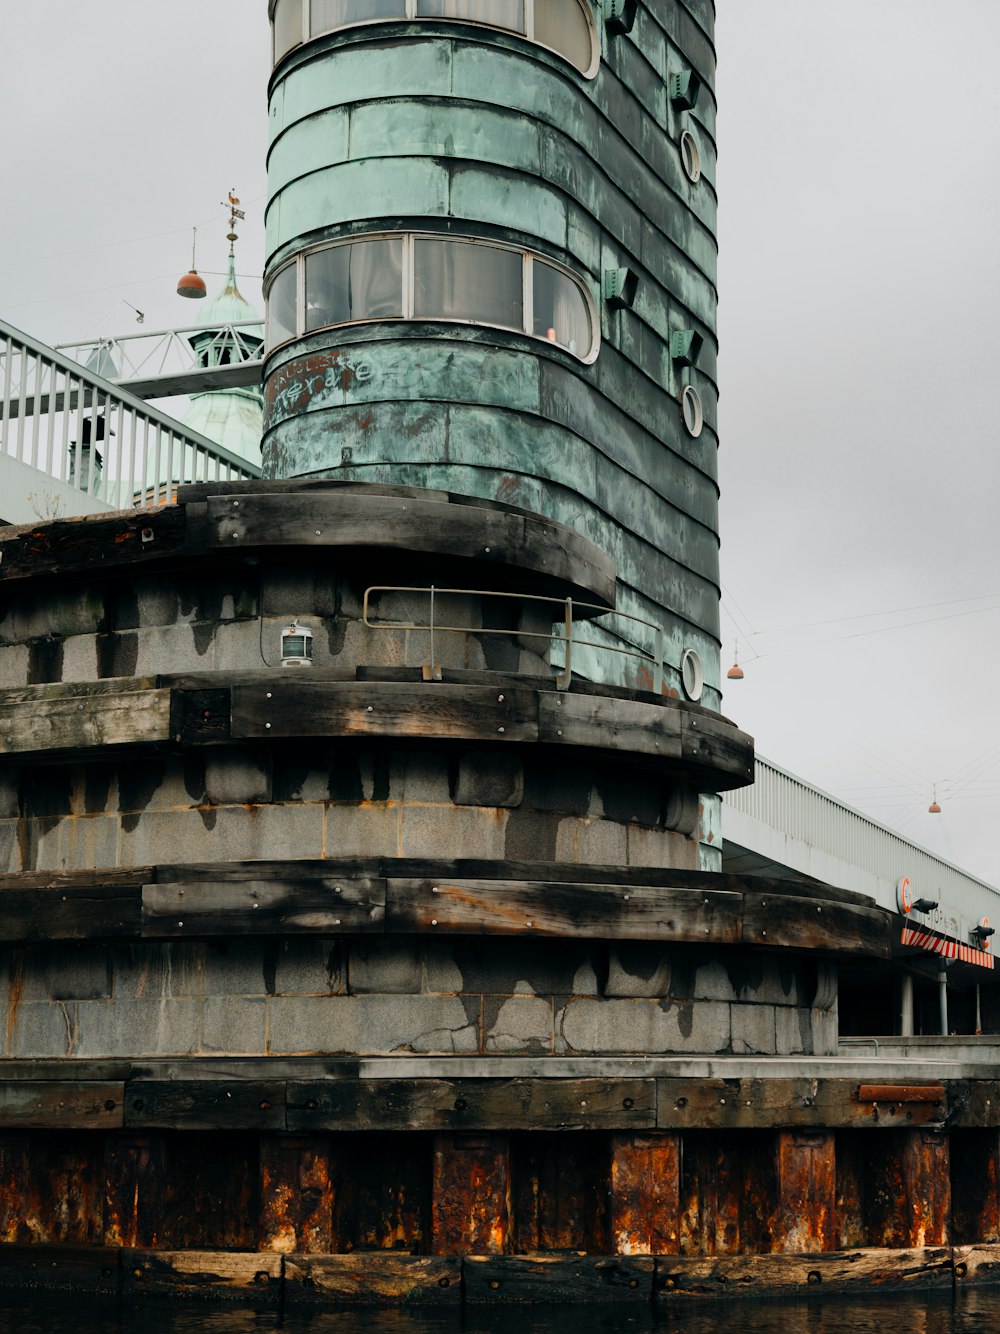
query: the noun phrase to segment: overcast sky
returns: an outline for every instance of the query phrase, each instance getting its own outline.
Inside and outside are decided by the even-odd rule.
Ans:
[[[1000,539],[995,509],[1000,481],[994,387],[1000,340],[996,317],[1000,223],[1000,2],[990,0],[719,0],[721,452],[724,670],[739,638],[746,678],[726,691],[725,711],[755,736],[761,753],[989,880],[1000,884],[1000,842],[992,826],[1000,797],[1000,708],[992,677],[1000,668]],[[268,61],[266,0],[172,0],[165,6],[126,0],[43,0],[4,7],[0,86],[6,126],[0,231],[0,317],[51,343],[136,327],[128,302],[146,313],[146,328],[168,327],[192,318],[173,288],[190,261],[190,227],[199,223],[198,260],[210,283],[226,262],[222,200],[234,186],[248,212],[237,255],[244,295],[259,302],[262,254]],[[943,813],[927,814],[935,780]]]

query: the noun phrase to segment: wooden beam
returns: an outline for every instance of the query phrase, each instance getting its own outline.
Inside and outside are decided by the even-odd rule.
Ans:
[[[0,1248],[0,1289],[31,1290],[117,1297],[121,1287],[120,1254],[119,1249],[100,1246],[2,1244]]]
[[[653,1284],[654,1258],[637,1256],[539,1255],[528,1256],[466,1256],[463,1265],[465,1300],[471,1304],[506,1303],[544,1303],[559,1304],[648,1302]]]
[[[440,878],[425,880],[387,879],[386,930],[404,933],[485,935],[496,934],[569,936],[586,939],[640,939],[722,944],[739,943],[742,927],[742,897],[727,893],[561,882],[520,883]]]
[[[320,1081],[289,1081],[287,1087],[287,1125],[289,1130],[455,1130],[564,1130],[610,1128],[651,1129],[655,1118],[654,1080],[646,1079],[609,1080],[592,1078],[348,1080],[337,1078]]]
[[[806,950],[831,950],[839,954],[887,958],[891,956],[891,916],[878,907],[844,906],[831,902],[819,903],[812,899],[798,899],[791,894],[749,893],[745,897],[743,938],[744,944]]]
[[[7,1129],[76,1129],[99,1130],[119,1129],[123,1124],[124,1084],[119,1082],[64,1081],[18,1084],[6,1082],[0,1085],[0,1127]]]
[[[159,743],[168,740],[170,735],[170,692],[130,680],[118,682],[115,690],[45,685],[0,691],[0,754],[24,755],[77,752],[119,746]]]
[[[251,1302],[255,1305],[275,1305],[280,1299],[282,1280],[282,1256],[273,1254],[253,1252],[127,1249],[122,1252],[123,1294],[130,1298],[151,1295]]]
[[[896,1104],[872,1105],[858,1102],[858,1083],[847,1079],[705,1079],[661,1078],[657,1080],[657,1125],[664,1129],[786,1129],[853,1128],[889,1131],[897,1129],[903,1116],[905,1126],[943,1127],[948,1115],[948,1101],[907,1105],[905,1113],[897,1113]]]
[[[124,1125],[131,1128],[201,1130],[236,1129],[283,1129],[285,1125],[285,1086],[283,1081],[220,1081],[213,1079],[174,1080],[133,1079],[126,1082],[124,1093]]]
[[[142,936],[150,938],[183,938],[240,936],[281,936],[384,932],[385,894],[384,882],[370,877],[302,876],[286,875],[285,879],[258,879],[146,884],[142,889]],[[294,871],[295,863],[286,864],[286,872]]]
[[[372,1252],[356,1252],[348,1255],[289,1255],[285,1261],[285,1300],[289,1306],[341,1305],[375,1305],[389,1307],[424,1305],[457,1307],[462,1301],[462,1262],[458,1258],[417,1256]]]
[[[863,1249],[818,1255],[748,1255],[659,1257],[656,1262],[655,1292],[658,1299],[695,1299],[746,1298],[797,1294],[819,1297],[829,1293],[857,1289],[875,1291],[885,1290],[948,1289],[952,1287],[952,1251],[949,1247],[922,1249]]]

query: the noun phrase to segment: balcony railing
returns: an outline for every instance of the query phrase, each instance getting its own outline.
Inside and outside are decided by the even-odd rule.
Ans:
[[[29,467],[72,490],[118,508],[172,503],[178,485],[202,481],[227,481],[260,477],[259,468],[145,403],[142,399],[0,320],[0,455]]]

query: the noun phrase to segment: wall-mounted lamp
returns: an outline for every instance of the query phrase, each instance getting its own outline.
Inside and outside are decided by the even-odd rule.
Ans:
[[[973,944],[980,949],[989,949],[989,941],[993,934],[995,934],[996,928],[990,924],[989,919],[984,917],[976,925],[970,933]]]
[[[672,104],[683,110],[693,110],[697,102],[702,84],[700,77],[691,68],[671,74],[669,80],[669,97]]]
[[[300,625],[297,618],[281,634],[282,667],[308,667],[313,665],[312,651],[313,633],[308,627]]]
[[[604,0],[604,10],[605,22],[608,32],[614,34],[622,34],[630,32],[634,24],[638,8],[638,0]]]
[[[630,307],[634,304],[638,281],[638,276],[634,271],[627,268],[605,269],[603,277],[603,295],[608,306],[614,309]]]
[[[696,365],[700,357],[704,342],[703,336],[693,329],[684,328],[672,331],[670,338],[670,354],[673,361],[686,365]]]
[[[938,908],[940,902],[927,898],[918,898],[913,902],[912,906],[914,910],[924,913],[932,911]]]

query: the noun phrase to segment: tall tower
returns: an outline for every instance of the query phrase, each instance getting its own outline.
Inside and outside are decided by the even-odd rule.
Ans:
[[[761,1078],[759,1058],[836,1055],[837,957],[888,955],[888,919],[855,894],[719,874],[718,793],[752,781],[752,740],[720,714],[717,612],[713,4],[700,0],[271,0],[274,51],[267,221],[264,480],[179,487],[176,506],[15,532],[2,542],[0,844],[19,898],[0,924],[9,947],[5,1047],[25,1139],[7,1176],[0,1218],[31,1217],[33,1242],[86,1242],[126,1251],[121,1283],[286,1292],[289,1298],[651,1297],[656,1255],[833,1248],[834,1139],[827,1108],[852,1127],[858,1089]],[[67,1174],[87,1216],[36,1206]],[[804,1244],[796,1209],[816,1197]],[[226,1251],[213,1262],[159,1252]]]

